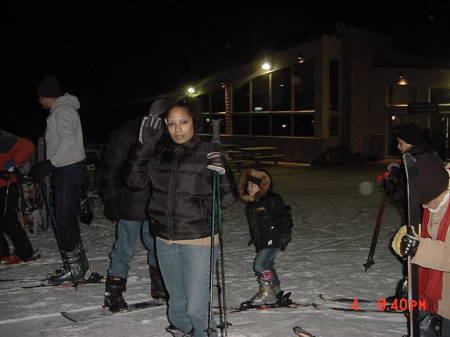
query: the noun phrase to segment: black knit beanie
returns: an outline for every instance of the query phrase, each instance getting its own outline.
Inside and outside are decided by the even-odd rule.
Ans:
[[[421,127],[415,123],[411,122],[413,123],[407,123],[399,126],[399,127],[396,134],[398,138],[402,139],[402,140],[411,145],[418,145],[422,143],[423,139],[423,131]]]
[[[62,91],[59,83],[54,76],[47,76],[38,84],[37,89],[37,93],[39,97],[52,98],[56,98],[62,95]]]
[[[431,152],[425,154],[416,156],[416,158],[419,174],[417,185],[419,202],[421,204],[426,204],[435,199],[447,189],[449,184],[449,176],[446,169],[444,168],[440,159],[433,153]]]

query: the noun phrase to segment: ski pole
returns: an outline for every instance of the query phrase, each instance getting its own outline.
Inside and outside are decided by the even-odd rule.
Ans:
[[[223,316],[223,320],[222,320],[225,337],[228,337],[227,330],[229,324],[227,320],[227,314],[228,310],[226,302],[226,289],[225,278],[224,255],[224,251],[222,229],[222,221],[220,199],[220,189],[219,180],[216,183],[217,188],[216,189],[216,201],[217,199],[216,205],[218,216],[218,224],[219,238],[220,252],[221,260],[220,258],[221,274],[221,290],[220,295],[221,301],[221,305]],[[217,179],[219,178],[217,175]]]
[[[383,220],[384,212],[387,201],[385,197],[380,204],[378,213],[376,223],[374,230],[370,247],[368,256],[366,262],[366,263],[362,265],[365,267],[365,272],[369,268],[375,263],[373,259],[381,227]]]
[[[213,272],[214,264],[215,234],[216,213],[215,206],[215,193],[216,176],[218,176],[218,172],[212,172],[213,179],[212,190],[213,188],[212,204],[213,202],[212,214],[211,231],[210,254],[210,260],[209,283],[209,304],[208,327],[206,332],[208,336],[212,336],[212,330],[211,326],[213,318]]]
[[[4,217],[6,216],[8,200],[9,193],[10,181],[10,174],[8,171],[7,188],[6,186],[5,197],[4,213]]]

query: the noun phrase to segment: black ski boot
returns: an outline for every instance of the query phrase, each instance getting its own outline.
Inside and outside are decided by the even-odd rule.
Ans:
[[[48,282],[51,284],[60,284],[66,282],[71,282],[75,284],[86,280],[89,278],[91,271],[89,267],[89,263],[86,256],[84,249],[80,242],[72,251],[63,251],[62,255],[63,261],[63,266],[58,269],[49,277]]]
[[[152,298],[167,301],[168,297],[167,296],[167,292],[165,287],[164,284],[160,270],[157,268],[150,266],[151,291],[151,296]]]
[[[188,333],[185,334],[184,332],[172,325],[171,325],[167,327],[166,326],[166,331],[172,334],[173,337],[190,337],[194,336],[194,329],[193,329]]]
[[[123,292],[126,292],[126,285],[127,279],[118,277],[114,277],[108,276],[106,280],[105,286],[105,290],[104,307],[109,309],[109,311],[114,312],[122,311],[128,308],[127,304],[123,297]]]

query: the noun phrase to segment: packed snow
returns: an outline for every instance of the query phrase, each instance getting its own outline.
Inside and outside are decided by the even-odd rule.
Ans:
[[[333,311],[330,307],[350,308],[351,303],[333,303],[321,301],[319,293],[331,297],[339,296],[378,299],[393,295],[397,282],[401,277],[401,265],[389,248],[390,239],[399,226],[400,218],[394,207],[387,207],[372,268],[365,272],[362,265],[366,260],[382,194],[381,188],[374,179],[385,167],[380,162],[366,165],[342,168],[293,167],[274,167],[268,168],[274,179],[274,188],[292,208],[295,224],[292,240],[286,251],[279,255],[276,266],[283,290],[291,292],[293,301],[301,303],[315,302],[322,307],[318,310],[311,307],[230,313],[227,319],[233,324],[228,330],[228,337],[275,337],[294,336],[291,328],[298,325],[318,337],[398,337],[407,333],[405,315],[379,312],[360,313]],[[7,337],[75,337],[82,336],[103,337],[157,337],[170,336],[164,329],[168,325],[165,306],[153,308],[85,323],[74,323],[61,316],[60,312],[102,307],[104,284],[93,284],[70,288],[43,288],[23,289],[19,287],[39,283],[36,279],[44,278],[61,264],[53,233],[50,229],[47,233],[29,234],[33,244],[43,255],[39,260],[13,266],[0,266],[0,335]],[[258,289],[252,269],[255,248],[247,246],[249,238],[243,203],[239,202],[224,212],[224,244],[227,302],[228,306],[236,306],[253,295]],[[115,225],[104,218],[101,200],[92,195],[95,217],[91,226],[81,225],[82,237],[89,259],[95,270],[104,275],[109,263],[109,254],[115,238]],[[137,251],[133,260],[125,296],[128,303],[150,300],[150,284],[145,248],[137,241]],[[377,304],[360,304],[361,308],[377,309]],[[22,281],[3,281],[7,279],[22,279]]]

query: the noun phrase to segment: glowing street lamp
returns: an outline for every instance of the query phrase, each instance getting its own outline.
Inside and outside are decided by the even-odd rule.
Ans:
[[[272,67],[270,63],[268,62],[266,62],[262,64],[261,68],[262,70],[266,70],[267,71],[272,69]]]
[[[190,87],[187,89],[187,93],[193,95],[191,94],[195,94],[196,90],[192,87]]]

